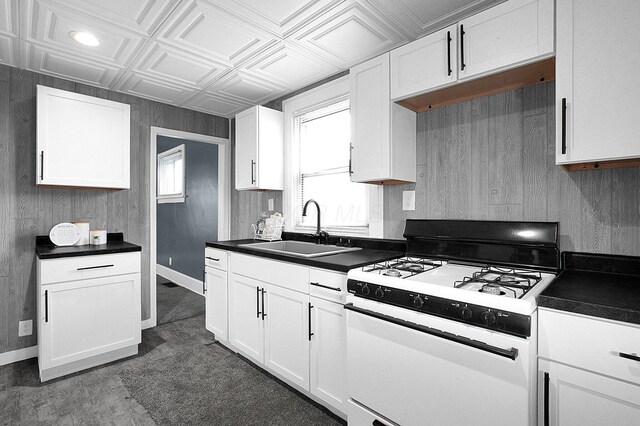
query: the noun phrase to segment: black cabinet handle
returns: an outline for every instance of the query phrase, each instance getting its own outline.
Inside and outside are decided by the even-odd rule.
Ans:
[[[452,72],[451,65],[451,42],[452,40],[450,35],[450,31],[447,31],[447,75],[450,76]]]
[[[640,356],[634,354],[630,354],[621,352],[619,354],[620,357],[631,360],[640,362]]]
[[[267,316],[266,311],[264,299],[264,295],[266,294],[266,290],[262,289],[261,291],[262,299],[262,319],[264,322],[264,318]]]
[[[206,288],[205,284],[206,280],[206,271],[203,271],[203,294],[207,293],[206,292]]]
[[[460,54],[461,60],[461,70],[464,70],[466,65],[465,66],[464,51],[464,36],[465,32],[464,31],[462,23],[460,26],[460,44],[461,50]]]
[[[258,286],[256,288],[257,292],[256,294],[257,298],[256,299],[256,303],[257,317],[259,320],[261,312],[260,311],[260,293],[261,295],[260,287]]]
[[[335,291],[341,292],[343,290],[339,287],[334,287],[323,285],[317,282],[310,282],[311,285],[323,288],[328,289]]]
[[[567,147],[566,134],[566,112],[567,108],[566,103],[566,98],[562,98],[562,102],[561,106],[562,110],[562,118],[561,116],[562,125],[561,123],[562,128],[561,130],[562,134],[561,139],[562,137],[562,154],[566,154]]]
[[[41,151],[40,158],[40,179],[43,180],[44,162],[44,151]]]
[[[102,265],[87,267],[77,268],[78,271],[95,269],[112,267],[114,266],[113,264],[109,264],[107,265]]]
[[[376,419],[372,422],[372,426],[386,426],[385,424],[380,421]]]
[[[251,183],[254,184],[256,183],[254,172],[254,168],[256,163],[255,162],[254,160],[251,160]]]
[[[48,322],[48,290],[45,290],[45,295],[44,293],[45,299],[45,322]]]
[[[549,384],[550,380],[549,373],[545,371],[544,376],[544,393],[543,397],[544,399],[544,403],[543,422],[544,426],[548,426],[549,424]]]
[[[207,256],[206,259],[209,259],[217,262],[221,259],[218,258],[215,258]]]
[[[308,303],[308,322],[309,326],[308,333],[308,340],[311,341],[311,337],[315,334],[311,332],[311,322],[312,314],[311,310],[313,307],[314,306],[310,303]]]

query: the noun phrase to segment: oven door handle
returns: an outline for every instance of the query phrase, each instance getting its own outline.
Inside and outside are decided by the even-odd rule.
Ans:
[[[490,345],[484,342],[479,341],[460,336],[433,328],[421,325],[365,309],[354,306],[352,302],[344,305],[344,309],[365,315],[411,329],[427,334],[468,346],[478,349],[503,357],[515,360],[518,355],[518,349],[514,348],[506,349]]]

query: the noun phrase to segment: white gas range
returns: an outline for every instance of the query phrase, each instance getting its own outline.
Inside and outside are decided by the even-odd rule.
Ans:
[[[557,223],[453,221],[408,220],[405,232],[411,256],[354,269],[348,272],[347,319],[348,384],[350,419],[362,418],[363,410],[374,414],[372,419],[385,424],[424,424],[451,425],[466,424],[519,425],[534,424],[536,417],[537,296],[554,278],[558,266]]]

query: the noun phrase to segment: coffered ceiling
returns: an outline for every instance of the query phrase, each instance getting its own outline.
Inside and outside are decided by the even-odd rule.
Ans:
[[[252,105],[264,103],[338,72],[447,25],[462,17],[502,0],[98,0],[0,0],[0,63],[212,114],[228,117]],[[71,31],[89,31],[99,39],[101,45],[94,47],[81,45],[68,36]]]

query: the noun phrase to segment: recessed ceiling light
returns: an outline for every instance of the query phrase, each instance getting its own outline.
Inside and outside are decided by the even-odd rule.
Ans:
[[[81,31],[71,31],[69,34],[70,37],[79,43],[88,46],[94,47],[100,45],[100,41],[92,34],[87,32]]]

